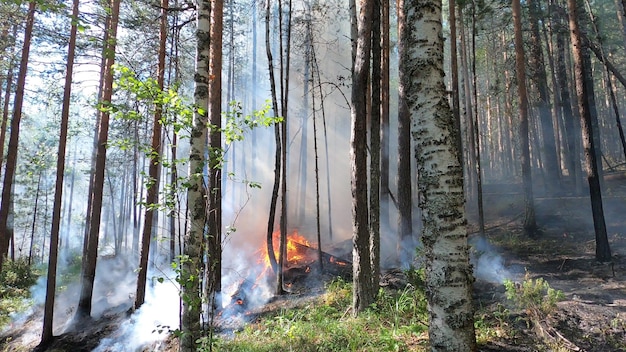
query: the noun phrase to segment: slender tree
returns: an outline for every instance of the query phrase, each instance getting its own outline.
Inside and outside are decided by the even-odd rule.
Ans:
[[[281,280],[282,273],[282,269],[278,264],[274,253],[273,236],[275,222],[277,201],[280,188],[281,168],[281,149],[282,149],[280,125],[275,123],[274,128],[275,146],[274,179],[267,226],[266,241],[268,257],[273,271],[277,276],[277,281]],[[272,50],[270,43],[270,29],[271,1],[266,1],[265,16],[265,36],[266,52],[268,63],[268,68],[270,84],[270,88],[272,99],[272,108],[275,116],[278,116],[278,100],[276,90],[276,83]],[[282,293],[282,283],[278,283],[279,288],[277,294]]]
[[[429,336],[431,351],[473,351],[477,349],[475,337],[472,301],[472,270],[469,261],[463,187],[463,170],[459,162],[457,143],[454,130],[454,116],[448,102],[443,76],[443,46],[441,0],[426,0],[422,1],[406,1],[403,6],[405,34],[403,38],[405,51],[401,58],[410,75],[405,75],[402,82],[405,87],[405,97],[411,116],[412,134],[416,147],[417,172],[420,176],[418,186],[422,197],[420,201],[424,226],[422,238],[426,260],[426,287],[430,317]]]
[[[223,5],[223,0],[211,0],[211,9],[210,46],[209,52],[208,111],[210,124],[209,135],[208,191],[207,196],[208,200],[207,241],[207,264],[206,277],[207,297],[210,310],[214,306],[219,306],[218,298],[221,291],[221,263],[222,259],[221,242],[222,210],[221,203],[222,199],[221,180],[222,155],[221,134],[221,103],[222,83],[221,79],[222,65]]]
[[[382,52],[381,57],[381,90],[380,94],[381,98],[380,135],[380,219],[380,226],[383,231],[389,230],[390,222],[390,210],[389,161],[390,137],[389,121],[390,113],[390,102],[389,98],[390,86],[390,82],[389,78],[390,72],[390,9],[389,0],[381,0],[381,48]]]
[[[0,271],[2,271],[4,260],[8,253],[9,243],[12,237],[13,230],[9,220],[11,207],[13,200],[13,185],[17,163],[17,158],[19,139],[19,133],[23,104],[30,49],[36,9],[37,1],[30,1],[26,19],[19,71],[16,86],[16,92],[14,97],[13,110],[8,148],[0,208]]]
[[[66,74],[65,78],[60,130],[57,159],[55,190],[52,220],[50,246],[49,251],[46,296],[44,308],[43,331],[40,345],[46,345],[53,339],[53,322],[56,282],[57,263],[60,227],[61,221],[61,204],[63,197],[63,184],[65,168],[65,156],[66,150],[71,92],[73,69],[74,64],[77,30],[77,23],[79,12],[79,0],[73,0],[72,13],[72,18],[66,66]]]
[[[352,83],[351,136],[350,146],[351,166],[352,215],[353,223],[353,310],[355,314],[363,310],[374,302],[375,294],[372,283],[370,235],[368,211],[367,176],[367,153],[366,149],[367,137],[367,107],[368,99],[367,95],[370,64],[372,28],[373,4],[374,0],[360,0],[360,11],[358,19],[358,35],[356,39],[356,53]]]
[[[187,192],[187,205],[190,223],[184,238],[183,255],[181,261],[180,283],[182,288],[182,298],[183,304],[181,324],[182,333],[181,344],[181,351],[186,352],[195,351],[196,341],[200,336],[200,312],[201,308],[200,289],[202,254],[202,242],[207,222],[206,186],[204,182],[205,153],[206,151],[208,116],[207,112],[208,100],[210,29],[210,23],[211,4],[210,0],[202,0],[197,3],[196,26],[196,56],[194,80],[194,109],[190,142],[189,167],[190,182]]]
[[[543,140],[542,146],[543,156],[543,169],[545,173],[547,190],[552,193],[558,191],[560,187],[560,168],[557,157],[556,145],[554,135],[554,127],[550,111],[550,102],[547,76],[546,72],[539,26],[541,19],[541,13],[540,2],[536,0],[528,0],[530,31],[530,41],[529,66],[531,79],[538,93],[538,98],[534,104],[538,114]]]
[[[151,239],[156,233],[153,228],[154,218],[158,201],[158,194],[160,181],[161,153],[162,148],[161,144],[163,107],[160,101],[156,103],[153,119],[150,160],[148,171],[148,176],[146,198],[146,203],[144,219],[144,225],[141,242],[141,250],[134,308],[137,309],[145,302],[147,273]],[[159,41],[156,78],[158,88],[162,92],[164,87],[167,32],[168,34],[167,23],[169,0],[161,0],[161,4],[159,28]]]
[[[381,144],[380,142],[381,136],[381,86],[382,74],[381,23],[381,9],[380,0],[373,0],[374,4],[372,12],[372,78],[370,87],[372,94],[369,120],[370,122],[370,179],[369,200],[370,204],[369,208],[370,244],[370,256],[372,276],[372,290],[378,293],[378,288],[380,272],[380,187]]]
[[[412,207],[411,156],[410,115],[406,100],[407,88],[404,84],[405,78],[408,74],[406,65],[408,60],[399,59],[399,66],[398,111],[398,167],[397,182],[398,212],[399,256],[401,264],[406,265],[412,255],[412,250],[409,244],[413,235],[412,221]],[[402,10],[404,6],[404,0],[399,0],[398,5],[398,49],[399,57],[402,58],[407,54],[406,42],[404,38],[407,34],[405,14]]]
[[[590,102],[588,98],[588,87],[585,81],[584,51],[589,49],[583,45],[578,22],[578,11],[576,0],[568,0],[569,26],[572,45],[574,68],[574,76],[579,113],[581,117],[582,135],[586,169],[590,195],[596,242],[596,260],[603,262],[607,262],[612,260],[611,252],[608,240],[602,202],[602,197],[597,165],[599,161],[596,159],[595,146],[595,141],[593,137],[590,107]]]
[[[521,143],[522,165],[522,176],[524,195],[525,213],[523,225],[524,233],[528,236],[535,236],[537,229],[535,215],[531,168],[530,162],[528,120],[528,102],[526,86],[525,59],[522,36],[521,19],[521,9],[520,0],[513,0],[512,5],[515,37],[516,69],[519,101],[520,119],[520,124],[519,131]]]
[[[95,168],[94,172],[91,199],[91,212],[88,235],[85,241],[86,245],[83,254],[83,267],[81,273],[81,292],[76,313],[78,318],[91,315],[92,300],[96,268],[101,217],[102,211],[108,137],[110,111],[107,107],[111,102],[113,87],[113,66],[115,59],[117,28],[119,17],[120,0],[112,0],[110,5],[111,13],[110,26],[108,30],[109,35],[104,53],[106,57],[104,68],[104,77],[99,124],[98,129],[98,140],[95,157]]]

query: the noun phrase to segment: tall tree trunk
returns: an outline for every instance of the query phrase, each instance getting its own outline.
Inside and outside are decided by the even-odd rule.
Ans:
[[[379,285],[380,265],[380,190],[381,168],[381,70],[381,9],[380,0],[373,0],[371,45],[372,59],[371,98],[370,129],[370,179],[369,202],[370,249],[371,273],[371,289],[374,295],[378,292]]]
[[[134,308],[139,309],[145,300],[147,272],[151,238],[157,233],[153,229],[153,223],[156,207],[159,201],[158,194],[160,181],[161,153],[162,148],[161,143],[163,106],[160,102],[156,104],[153,119],[150,161],[148,171],[148,176],[145,213],[144,218],[144,226],[142,235],[141,250]],[[163,92],[164,86],[167,35],[168,31],[167,25],[169,0],[161,0],[161,8],[159,30],[159,44],[158,51],[156,79],[159,90]]]
[[[589,50],[583,45],[578,22],[578,12],[576,0],[568,0],[569,22],[569,26],[571,38],[574,63],[574,74],[578,106],[581,117],[582,134],[586,168],[587,170],[587,179],[589,186],[596,242],[596,260],[603,262],[607,262],[612,260],[607,234],[603,210],[600,184],[595,149],[595,141],[593,137],[591,115],[588,96],[588,86],[585,82],[585,66],[584,51]]]
[[[270,205],[266,238],[267,250],[269,261],[274,273],[277,275],[277,280],[281,280],[278,277],[282,275],[282,268],[279,267],[274,253],[273,236],[275,221],[277,201],[280,187],[281,169],[281,143],[280,128],[279,124],[274,124],[275,148],[275,157],[274,180]],[[273,59],[272,54],[272,49],[270,43],[270,25],[271,1],[266,1],[265,22],[265,36],[266,52],[268,63],[268,68],[270,84],[270,88],[272,99],[272,107],[274,116],[278,116],[278,102],[276,88],[276,84]],[[282,293],[282,284],[279,290],[278,294]]]
[[[475,150],[475,171],[474,169],[476,180],[476,197],[478,216],[479,232],[480,236],[484,236],[485,231],[483,198],[482,189],[482,178],[480,124],[478,110],[478,94],[477,83],[476,60],[476,38],[477,34],[476,23],[476,2],[472,0],[472,27],[471,42],[472,50],[471,61],[473,110],[472,113],[473,117],[472,121],[473,129],[472,133],[474,142],[472,146]]]
[[[37,216],[39,209],[39,201],[41,190],[42,173],[41,169],[38,173],[37,182],[37,186],[35,192],[35,196],[32,213],[31,232],[29,247],[28,258],[28,265],[30,266],[32,263],[33,252],[35,239]]]
[[[77,31],[77,22],[74,20],[71,25],[66,66],[66,73],[64,87],[63,102],[61,116],[61,123],[59,135],[59,141],[57,157],[55,191],[52,220],[46,291],[43,322],[43,331],[40,345],[45,346],[53,339],[53,322],[55,295],[59,236],[61,220],[61,205],[63,197],[63,184],[65,168],[65,162],[66,146],[68,130],[72,80],[74,62]],[[79,0],[73,0],[72,11],[72,18],[77,20],[79,13]]]
[[[353,224],[353,310],[355,314],[362,311],[374,302],[375,294],[373,290],[371,276],[371,267],[370,236],[368,219],[367,168],[367,92],[370,64],[373,5],[374,0],[360,0],[360,13],[358,19],[358,36],[352,40],[356,42],[356,57],[354,63],[354,71],[352,77],[351,140],[350,145],[351,169],[352,216]]]
[[[621,122],[619,109],[612,83],[610,71],[605,64],[605,74],[604,79],[609,96],[611,105],[616,121],[616,125],[620,139],[623,153],[626,161],[626,136],[625,138]],[[594,15],[590,12],[589,14],[591,23],[592,23],[596,39],[598,43],[598,49],[601,59],[599,60],[605,63],[608,61],[603,48],[602,39]],[[588,1],[586,1],[586,6],[590,11],[591,7]],[[620,22],[624,17],[620,16]]]
[[[92,207],[86,251],[83,255],[85,257],[81,275],[81,293],[76,313],[79,318],[91,315],[92,300],[97,258],[101,216],[103,201],[103,193],[106,163],[106,152],[108,140],[109,120],[110,115],[108,110],[104,109],[100,115],[100,123],[98,129],[98,142],[95,161],[95,169],[93,179]],[[120,0],[111,0],[111,16],[108,40],[105,44],[107,48],[105,52],[106,57],[105,66],[103,91],[101,105],[105,106],[111,103],[113,84],[113,65],[115,61],[115,55],[117,32],[117,27],[119,16]]]
[[[282,293],[283,289],[283,278],[282,271],[284,267],[287,254],[287,185],[286,177],[287,175],[287,156],[288,108],[289,86],[291,39],[291,20],[292,4],[291,0],[288,0],[287,19],[283,30],[283,17],[282,0],[278,1],[279,20],[280,76],[281,98],[281,113],[283,120],[280,124],[281,128],[281,165],[282,169],[281,186],[281,205],[280,228],[279,259],[279,266],[282,274],[278,276],[277,283],[276,292]],[[286,46],[283,50],[283,42]],[[283,31],[287,32],[284,35]]]
[[[550,111],[550,101],[548,93],[547,77],[546,73],[541,41],[539,26],[540,16],[541,11],[539,2],[535,0],[528,1],[529,11],[530,33],[530,50],[529,61],[530,75],[533,82],[538,93],[538,99],[534,105],[538,113],[543,140],[542,146],[543,160],[542,170],[544,170],[546,178],[544,182],[546,186],[546,190],[550,193],[558,192],[560,188],[560,168],[557,157],[557,152],[554,134],[554,128]]]
[[[9,229],[10,208],[13,201],[13,183],[16,171],[20,123],[21,121],[28,62],[33,29],[36,6],[36,1],[30,1],[29,5],[24,34],[20,65],[16,87],[16,91],[14,99],[9,142],[0,207],[0,271],[2,271],[4,260],[8,253],[8,246],[12,236],[12,229]]]
[[[470,83],[472,80],[470,76],[470,71],[468,65],[469,56],[468,51],[468,46],[465,31],[465,23],[462,5],[458,9],[459,13],[460,41],[461,69],[463,88],[463,119],[464,123],[467,149],[467,158],[464,159],[466,167],[465,174],[467,179],[465,181],[468,204],[475,204],[476,194],[476,187],[477,183],[476,178],[476,148],[474,122],[474,112],[472,107],[475,102],[471,101],[473,96]]]
[[[206,298],[211,312],[213,308],[222,306],[219,300],[221,289],[222,252],[221,247],[222,209],[221,205],[222,197],[221,169],[223,165],[221,161],[223,148],[221,142],[221,103],[222,83],[221,78],[222,66],[223,0],[211,0],[211,16],[209,62],[209,84],[208,117],[211,126],[209,130],[209,160],[208,171],[209,175],[208,182],[208,213],[207,228],[208,232],[207,245],[207,265],[206,280],[207,294]]]
[[[13,84],[14,62],[14,57],[12,54],[8,64],[6,79],[6,85],[5,94],[3,102],[2,121],[0,125],[0,174],[2,174],[2,166],[4,158],[4,153],[6,134],[8,119],[9,106],[11,97]],[[18,26],[14,24],[13,39],[16,35]],[[0,234],[0,239],[2,238]]]
[[[200,282],[202,263],[202,242],[204,237],[207,220],[206,186],[204,182],[204,173],[208,118],[207,111],[209,95],[209,60],[211,0],[202,0],[197,3],[196,52],[196,58],[194,80],[194,103],[196,107],[193,116],[190,144],[189,166],[190,184],[187,191],[187,206],[189,213],[190,223],[185,234],[181,266],[180,281],[182,288],[182,311],[181,328],[183,334],[181,340],[181,351],[185,352],[196,351],[196,341],[200,336],[200,312],[202,307]]]
[[[588,107],[591,119],[591,130],[594,143],[594,152],[596,156],[598,180],[601,188],[604,188],[604,174],[602,160],[602,148],[601,143],[599,119],[596,102],[593,74],[593,69],[591,59],[591,53],[587,46],[582,52],[584,62],[582,64],[584,76],[584,82],[587,86],[586,92],[586,96],[589,101]],[[584,43],[580,45],[585,45]]]
[[[566,33],[563,29],[556,32],[556,58],[555,62],[556,70],[556,77],[559,87],[559,94],[563,116],[564,131],[566,146],[566,166],[568,170],[568,176],[578,195],[582,189],[581,178],[577,177],[580,173],[580,160],[578,151],[577,130],[574,122],[575,118],[572,108],[567,73],[567,67],[565,59],[566,47],[565,37]],[[558,13],[558,9],[554,8],[557,14],[554,18],[556,28],[564,28],[563,16]]]
[[[457,42],[456,19],[456,0],[449,0],[449,12],[450,34],[450,43],[451,81],[452,103],[452,110],[455,120],[455,128],[457,148],[460,152],[458,155],[460,159],[460,164],[463,165],[463,149],[461,129],[460,108],[459,83],[458,72]]]
[[[515,35],[516,69],[519,101],[520,117],[520,128],[521,150],[522,176],[525,212],[523,226],[525,235],[533,237],[536,235],[537,227],[535,217],[535,213],[530,160],[528,120],[528,102],[526,86],[525,59],[522,36],[521,17],[521,9],[520,0],[513,0],[512,5]]]
[[[422,240],[426,256],[426,290],[428,294],[428,308],[430,316],[429,337],[431,351],[473,351],[477,349],[474,331],[472,299],[472,270],[470,265],[464,206],[463,171],[459,162],[457,143],[454,131],[454,116],[449,106],[443,76],[443,46],[441,0],[427,0],[422,2],[406,1],[403,7],[406,32],[403,37],[405,50],[401,58],[412,75],[405,75],[402,81],[406,91],[406,102],[411,113],[412,133],[416,148],[417,171],[420,177],[419,189],[422,196],[420,203],[424,227]]]
[[[389,166],[390,136],[389,120],[390,114],[390,100],[389,96],[390,92],[390,9],[389,0],[381,0],[381,48],[382,52],[381,59],[381,116],[380,141],[381,147],[380,151],[381,157],[380,167],[381,171],[380,178],[380,226],[385,232],[390,228],[390,196],[389,175],[390,171]]]
[[[411,142],[410,115],[407,104],[406,97],[409,93],[404,83],[408,74],[406,65],[407,60],[399,59],[398,112],[398,174],[397,178],[398,218],[398,228],[399,240],[398,247],[400,262],[401,265],[408,265],[413,255],[414,249],[410,247],[413,242],[412,213],[413,206],[412,201],[411,162]],[[398,54],[401,59],[408,54],[405,45],[407,31],[405,18],[405,14],[402,10],[404,7],[404,0],[399,0],[398,5]]]

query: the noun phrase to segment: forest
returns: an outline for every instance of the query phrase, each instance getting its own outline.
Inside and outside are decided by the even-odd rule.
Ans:
[[[626,351],[626,141],[621,118],[626,105],[626,0],[347,0],[0,0],[0,351]]]

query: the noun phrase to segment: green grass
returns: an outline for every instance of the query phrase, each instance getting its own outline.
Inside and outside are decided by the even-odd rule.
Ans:
[[[37,279],[40,274],[40,270],[36,269],[31,266],[24,260],[20,259],[15,261],[5,260],[3,270],[0,274],[0,329],[4,328],[11,320],[11,315],[24,311],[30,304],[28,300],[30,297],[30,287],[34,285]]]
[[[427,313],[423,288],[409,284],[405,289],[396,291],[381,289],[374,304],[357,317],[353,317],[350,311],[352,290],[351,283],[338,279],[329,284],[325,294],[302,307],[282,310],[270,313],[249,324],[240,332],[235,333],[232,337],[217,339],[214,344],[214,350],[225,351],[348,351],[413,351],[426,349]],[[203,348],[208,351],[208,345]]]

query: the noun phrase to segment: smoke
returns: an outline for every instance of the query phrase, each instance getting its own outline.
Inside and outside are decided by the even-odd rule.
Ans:
[[[179,288],[174,279],[175,273],[169,272],[167,273],[149,273],[150,281],[147,285],[145,303],[126,320],[108,337],[101,340],[100,344],[94,351],[98,352],[113,351],[141,351],[147,346],[151,346],[151,350],[158,350],[160,346],[159,342],[164,341],[170,332],[178,327],[180,307],[179,303]]]
[[[484,236],[476,236],[468,240],[472,248],[470,260],[474,268],[474,276],[479,279],[496,284],[502,284],[505,279],[509,279],[513,277],[513,275],[505,265],[504,259],[488,241]]]

